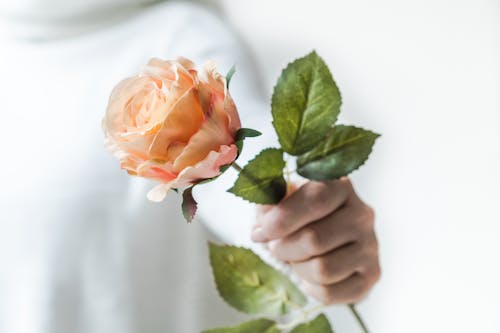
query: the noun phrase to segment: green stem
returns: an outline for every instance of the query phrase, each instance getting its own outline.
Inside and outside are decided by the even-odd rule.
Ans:
[[[363,332],[364,333],[369,333],[369,331],[361,316],[357,310],[356,309],[355,304],[349,304],[348,306],[350,310],[356,319],[357,322],[361,328]]]
[[[291,184],[291,179],[288,166],[288,157],[285,162],[285,170],[284,175],[285,173],[285,178],[287,185],[290,184]]]
[[[235,162],[234,161],[231,165],[238,173],[242,171],[242,167],[240,166]]]

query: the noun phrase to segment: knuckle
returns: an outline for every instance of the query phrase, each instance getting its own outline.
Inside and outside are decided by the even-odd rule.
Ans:
[[[360,244],[361,242],[361,252],[362,254],[365,258],[367,262],[378,262],[378,257],[379,247],[377,239],[374,233],[372,232],[362,238]]]
[[[361,214],[362,219],[366,221],[366,222],[373,223],[375,219],[375,212],[373,208],[372,207],[365,204],[364,204],[362,209]]]
[[[314,298],[315,298],[319,301],[325,305],[330,305],[335,303],[335,296],[330,287],[329,286],[315,285],[314,288]]]
[[[284,210],[278,210],[274,215],[272,219],[269,223],[265,225],[267,235],[272,238],[275,238],[280,236],[284,233],[285,229],[285,222],[287,218],[286,213]]]
[[[380,264],[379,266],[378,263],[372,267],[368,270],[367,271],[367,276],[371,283],[371,284],[375,284],[376,282],[380,280],[381,276],[381,271]]]
[[[373,256],[375,249],[372,243],[369,239],[369,237],[364,237],[358,244],[357,252],[358,252],[364,261],[369,262]]]
[[[361,300],[366,294],[369,290],[371,288],[372,284],[368,276],[366,275],[359,275],[358,283],[354,286],[353,295],[354,300],[357,301]]]
[[[374,230],[374,212],[372,208],[368,206],[364,206],[357,210],[354,217],[353,221],[356,228],[356,232],[360,235],[366,234]]]
[[[375,211],[372,206],[366,205],[366,210],[367,218],[373,221],[375,220]]]
[[[302,236],[301,234],[302,241],[304,244],[309,255],[313,255],[320,254],[320,253],[322,249],[322,245],[321,236],[319,232],[311,228],[306,228],[306,229],[302,231]]]
[[[331,305],[335,303],[335,295],[330,288],[326,287],[322,287],[322,302],[326,305]]]
[[[314,201],[318,201],[322,202],[327,200],[328,198],[328,190],[327,186],[323,183],[319,182],[311,182],[307,185],[310,185],[304,187],[305,192],[304,194],[309,198]]]
[[[321,258],[316,258],[311,261],[312,267],[312,272],[313,278],[316,282],[322,284],[322,283],[326,283],[328,282],[328,278],[330,274],[330,268],[327,261]]]
[[[270,253],[273,257],[278,257],[280,251],[279,250],[281,243],[280,245],[280,240],[275,240],[268,243],[268,249]]]
[[[357,243],[353,253],[355,253],[360,261],[363,267],[371,267],[375,265],[373,264],[378,264],[378,250],[376,242],[372,241],[366,236],[364,239]]]
[[[339,182],[343,188],[344,189],[348,191],[353,191],[353,186],[351,181],[350,178],[346,177],[342,177],[339,181]]]
[[[371,229],[373,227],[375,219],[375,212],[373,208],[371,206],[365,205],[365,208],[363,212],[363,216],[365,220],[369,223]]]
[[[374,211],[370,206],[364,205],[363,209],[360,211],[360,215],[359,218],[361,222],[361,223],[365,230],[372,230],[374,227],[375,212]]]
[[[370,272],[369,274],[363,274],[362,277],[362,282],[360,288],[362,294],[364,294],[371,288],[374,283],[374,274]]]
[[[369,252],[368,248],[365,243],[366,242],[359,241],[352,244],[352,249],[351,251],[353,258],[360,259],[365,259],[365,258]]]

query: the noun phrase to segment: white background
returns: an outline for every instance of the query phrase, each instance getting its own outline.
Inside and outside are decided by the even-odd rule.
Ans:
[[[500,2],[492,0],[376,1],[268,1],[264,0],[238,1],[216,1],[251,47],[261,68],[267,92],[271,90],[281,68],[294,57],[302,56],[314,48],[329,64],[343,95],[342,122],[365,126],[382,134],[370,161],[353,178],[361,194],[377,211],[377,229],[381,246],[383,273],[382,280],[361,307],[374,332],[500,332],[500,29]]]

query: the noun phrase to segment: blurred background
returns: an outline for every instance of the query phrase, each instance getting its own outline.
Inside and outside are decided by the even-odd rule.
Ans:
[[[375,332],[500,332],[500,27],[500,2],[496,0],[445,0],[403,1],[398,0],[304,1],[293,0],[265,1],[204,0],[204,4],[215,8],[245,41],[258,65],[262,85],[269,94],[282,68],[292,59],[316,49],[329,65],[344,97],[340,122],[370,128],[382,134],[367,165],[351,176],[361,196],[377,210],[376,226],[381,247],[382,279],[359,308]],[[3,5],[14,13],[21,2]]]

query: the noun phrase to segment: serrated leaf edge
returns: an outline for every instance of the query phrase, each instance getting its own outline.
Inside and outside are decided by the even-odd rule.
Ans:
[[[369,158],[373,150],[374,145],[373,144],[370,148],[366,158],[362,160],[362,163],[361,163],[355,168],[348,172],[348,173],[340,175],[338,178],[334,178],[337,179],[347,176],[361,168],[366,162]],[[379,138],[381,137],[381,134],[379,134],[370,130],[367,130],[361,127],[359,127],[352,125],[342,125],[345,126],[349,126],[353,127],[357,129],[361,129],[367,131],[368,131],[376,135],[375,139],[374,137],[374,142]],[[313,180],[320,180],[318,179],[308,178],[300,172],[301,168],[302,167],[297,167],[297,173],[303,177]],[[328,157],[328,156],[323,157],[323,158],[309,162],[308,163],[314,162],[318,162]],[[325,180],[327,179],[323,179],[321,180]]]

